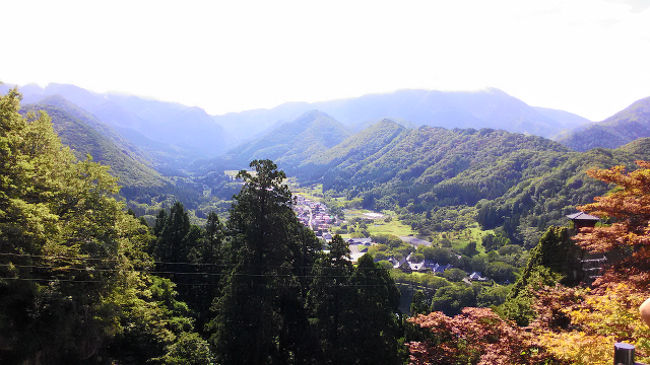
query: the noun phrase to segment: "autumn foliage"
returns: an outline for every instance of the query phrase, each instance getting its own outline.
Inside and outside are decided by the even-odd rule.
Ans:
[[[498,364],[544,363],[551,360],[549,355],[535,343],[535,339],[530,333],[519,327],[515,323],[501,319],[498,315],[488,308],[468,308],[463,309],[462,313],[453,317],[449,317],[440,312],[434,312],[427,315],[419,315],[408,320],[427,332],[422,341],[414,341],[409,343],[410,356],[411,364],[419,365],[430,364]]]
[[[643,291],[650,283],[650,161],[635,161],[640,168],[627,174],[623,166],[618,166],[610,169],[598,170],[588,170],[588,174],[593,177],[609,183],[616,184],[617,188],[608,195],[595,198],[595,202],[578,208],[590,214],[612,220],[612,224],[591,228],[583,228],[575,239],[580,246],[592,252],[612,253],[613,261],[611,266],[596,283],[597,286],[606,286],[612,283],[624,282],[636,286]]]
[[[620,166],[609,169],[588,171],[589,176],[617,185],[608,195],[595,198],[595,202],[577,208],[602,218],[605,223],[593,228],[584,228],[573,238],[579,246],[593,253],[605,253],[610,260],[602,275],[589,287],[548,286],[537,289],[531,297],[535,320],[524,328],[501,318],[490,309],[465,308],[459,316],[449,317],[437,312],[408,319],[423,331],[420,339],[409,343],[411,364],[612,364],[614,342],[627,342],[636,346],[636,361],[650,362],[650,328],[639,319],[638,306],[650,296],[650,162],[637,160],[638,170],[628,173]]]
[[[648,363],[650,351],[650,328],[639,320],[638,307],[646,298],[645,294],[630,286],[620,283],[596,290],[585,288],[568,288],[560,286],[540,290],[534,306],[538,316],[535,322],[531,324],[531,328],[537,339],[537,343],[548,350],[556,359],[574,364],[612,364],[612,348],[616,342],[626,342],[635,345],[637,359]]]

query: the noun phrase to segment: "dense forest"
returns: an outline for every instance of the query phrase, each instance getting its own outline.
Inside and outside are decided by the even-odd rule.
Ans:
[[[46,113],[19,114],[20,95],[13,90],[0,99],[0,143],[2,182],[0,201],[0,242],[1,252],[0,303],[1,311],[0,360],[4,363],[202,363],[245,364],[256,363],[402,363],[405,353],[399,342],[402,324],[397,309],[399,294],[389,273],[366,255],[354,266],[346,259],[347,245],[338,237],[326,255],[311,230],[298,223],[291,207],[291,194],[283,182],[285,175],[269,160],[253,162],[254,176],[242,171],[240,177],[245,182],[229,211],[229,219],[223,225],[216,214],[209,214],[205,228],[192,225],[182,204],[177,202],[169,211],[161,209],[151,229],[114,197],[118,190],[116,180],[107,173],[107,168],[88,159],[79,161],[59,140]]]
[[[337,144],[321,145],[310,159],[295,158],[292,167],[302,184],[321,182],[330,204],[338,204],[332,193],[375,210],[391,210],[434,245],[415,249],[391,234],[371,237],[380,244],[352,263],[349,246],[338,234],[327,244],[297,220],[285,173],[269,160],[255,160],[232,179],[203,166],[201,175],[164,177],[148,168],[136,151],[114,149],[104,135],[82,132],[95,142],[83,143],[70,136],[93,120],[80,110],[76,115],[58,101],[21,109],[19,92],[11,90],[0,101],[0,363],[195,364],[514,364],[591,364],[610,363],[613,342],[626,341],[637,345],[637,356],[650,360],[649,328],[637,320],[636,307],[650,295],[647,241],[650,165],[645,162],[649,140],[641,139],[615,150],[597,149],[581,154],[544,138],[487,129],[408,128],[386,119]],[[451,264],[452,268],[440,274],[404,273],[387,264],[388,253]],[[595,227],[580,230],[564,225],[563,215],[576,211],[575,207],[605,219]],[[606,256],[605,271],[593,282],[584,273],[581,260],[588,254]],[[479,222],[483,239],[458,246],[451,241]],[[491,281],[469,283],[464,279],[469,271],[487,272]],[[87,143],[101,149],[110,159],[96,161],[88,157]],[[312,113],[313,120],[337,127],[328,117]],[[138,178],[122,179],[136,173],[151,181],[152,191]],[[297,154],[302,147],[285,146],[282,153]],[[347,134],[336,127],[336,140]],[[122,161],[114,168],[100,163]],[[363,220],[354,225],[362,232]]]
[[[384,120],[350,137],[336,146],[303,162],[295,174],[306,183],[322,182],[324,190],[330,190],[349,199],[360,198],[364,207],[376,210],[394,210],[424,238],[440,231],[462,230],[477,221],[485,229],[500,228],[513,243],[533,247],[550,224],[563,224],[566,215],[574,212],[576,204],[585,204],[608,190],[608,185],[586,176],[585,172],[590,168],[624,165],[633,168],[635,160],[650,158],[650,153],[644,141],[614,150],[596,149],[586,152],[574,152],[559,144],[544,138],[488,129],[449,129],[426,127],[410,129],[390,120]]]

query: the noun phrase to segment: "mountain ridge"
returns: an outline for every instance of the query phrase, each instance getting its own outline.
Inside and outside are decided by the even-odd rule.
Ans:
[[[385,118],[411,122],[416,126],[425,125],[449,128],[490,128],[551,137],[575,123],[580,117],[567,112],[545,112],[538,107],[534,107],[498,89],[492,88],[476,91],[447,91],[416,89],[405,89],[387,93],[368,94],[357,97],[315,102],[289,102],[267,109],[257,109],[211,116],[201,108],[122,94],[91,92],[73,85],[59,84],[50,84],[44,88],[34,85],[22,86],[26,101],[33,103],[48,95],[59,94],[95,115],[105,123],[113,127],[130,128],[153,140],[179,146],[190,159],[214,157],[242,143],[258,137],[276,126],[294,120],[307,111],[315,109],[328,114],[352,131],[357,131],[369,123]]]
[[[639,138],[650,137],[650,97],[637,100],[627,107],[601,122],[595,123],[576,130],[559,139],[558,141],[577,151],[585,151],[595,147],[616,148],[633,141]]]
[[[118,183],[125,189],[162,188],[170,183],[150,166],[143,153],[137,148],[123,139],[109,127],[100,122],[87,112],[59,96],[43,98],[38,104],[26,104],[23,108],[23,112],[36,111],[44,111],[48,114],[52,121],[54,129],[63,143],[69,146],[78,159],[85,159],[87,155],[91,155],[93,160],[110,166],[112,174],[119,179]]]

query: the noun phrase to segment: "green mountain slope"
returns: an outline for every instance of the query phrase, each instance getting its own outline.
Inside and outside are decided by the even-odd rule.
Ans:
[[[631,169],[635,169],[634,161],[638,159],[650,159],[650,153],[631,152],[624,149],[608,149],[599,148],[584,152],[572,152],[556,157],[558,162],[554,168],[542,171],[538,175],[523,179],[501,196],[491,201],[483,202],[478,207],[478,220],[486,229],[501,226],[513,237],[532,245],[538,240],[542,232],[551,224],[561,225],[566,223],[565,215],[575,212],[575,206],[592,202],[594,197],[605,194],[611,187],[586,175],[585,171],[594,168],[607,168],[618,165],[624,165]]]
[[[367,160],[389,146],[392,141],[398,139],[399,136],[407,130],[401,124],[385,119],[374,124],[358,133],[347,138],[339,144],[327,150],[311,156],[305,161],[301,163],[301,172],[307,172],[317,178],[318,178],[329,169],[335,168],[342,170],[349,168],[354,169],[354,166]]]
[[[26,105],[24,111],[44,111],[51,117],[54,128],[64,144],[68,145],[79,159],[83,159],[90,154],[94,160],[110,166],[111,174],[119,178],[119,183],[123,188],[123,193],[128,194],[130,189],[157,188],[165,186],[169,183],[155,170],[149,166],[143,154],[94,117],[80,108],[60,97],[49,97],[36,104]]]
[[[650,137],[650,97],[637,101],[625,109],[617,113],[604,121],[581,128],[559,139],[559,142],[577,151],[585,151],[595,147],[616,148],[639,138]]]
[[[477,130],[448,130],[443,128],[423,127],[416,129],[406,129],[392,122],[385,120],[354,136],[309,162],[315,165],[328,165],[323,177],[324,187],[334,189],[365,186],[367,182],[409,186],[407,194],[396,201],[402,206],[408,204],[408,195],[418,191],[434,192],[435,196],[420,197],[418,204],[447,202],[472,204],[484,197],[498,195],[521,178],[521,165],[533,164],[538,151],[564,153],[569,152],[566,148],[552,141],[539,137],[527,136],[489,129]],[[458,180],[467,188],[465,194],[447,193],[449,183],[458,185]],[[467,185],[470,179],[474,187]]]
[[[230,154],[241,167],[245,167],[252,159],[272,159],[283,169],[290,170],[312,156],[317,155],[343,141],[349,134],[345,127],[325,113],[313,110],[304,114],[292,122],[283,124],[275,128],[261,137],[232,150]]]
[[[407,129],[389,121],[381,121],[302,165],[298,175],[304,182],[322,182],[324,190],[333,190],[352,198],[361,196],[365,207],[378,210],[387,209],[399,211],[402,219],[426,236],[435,231],[464,228],[459,222],[477,221],[487,228],[502,227],[515,242],[533,245],[549,223],[564,223],[564,215],[574,212],[576,205],[590,202],[594,197],[605,193],[609,187],[586,176],[585,170],[595,167],[609,167],[620,164],[633,167],[633,160],[650,157],[649,141],[641,141],[617,150],[597,149],[586,153],[574,152],[556,142],[544,138],[488,129],[447,129],[426,127]]]

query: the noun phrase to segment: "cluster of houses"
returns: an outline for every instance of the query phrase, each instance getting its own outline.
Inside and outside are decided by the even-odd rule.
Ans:
[[[442,265],[438,263],[430,260],[425,260],[418,262],[412,261],[412,254],[409,254],[408,256],[399,260],[393,257],[389,257],[388,261],[392,264],[394,269],[398,269],[406,273],[417,272],[425,273],[426,272],[442,274],[447,270],[454,267],[450,264]],[[351,260],[355,261],[364,254],[365,254],[370,246],[377,244],[370,238],[350,238],[346,240],[349,246],[351,254]],[[466,279],[466,281],[487,281],[489,278],[484,277],[478,272],[472,272]]]
[[[399,269],[406,273],[417,272],[425,273],[427,272],[441,274],[454,267],[450,264],[443,265],[426,259],[420,262],[416,262],[410,261],[411,255],[409,256],[398,261],[394,258],[390,258],[389,260],[393,265],[393,269]],[[474,281],[488,281],[489,279],[480,273],[475,271],[463,280],[467,282]]]
[[[299,221],[306,226],[310,227],[316,234],[318,238],[322,239],[328,242],[332,240],[331,228],[336,222],[335,218],[331,216],[327,206],[322,203],[313,201],[297,194],[293,208]],[[417,262],[411,260],[412,254],[399,260],[393,257],[389,257],[388,261],[392,264],[394,269],[398,269],[408,273],[413,272],[428,272],[441,274],[453,267],[451,264],[441,265],[439,263],[428,260]],[[346,240],[349,246],[351,261],[355,262],[368,251],[369,247],[376,244],[370,237],[364,238],[350,238]],[[471,281],[486,281],[487,279],[477,272],[473,272],[464,280]],[[413,242],[414,246],[419,245]],[[421,240],[425,243],[431,243]]]
[[[317,236],[329,242],[332,238],[330,231],[331,227],[335,222],[335,218],[331,216],[327,206],[319,202],[312,201],[301,196],[297,195],[293,208],[300,222],[306,226],[310,227],[315,232]]]
[[[388,261],[393,264],[393,268],[401,270],[405,272],[423,272],[444,273],[444,271],[453,267],[451,264],[441,265],[436,262],[429,260],[425,260],[418,262],[411,261],[411,255],[408,256],[399,260],[391,257]]]

